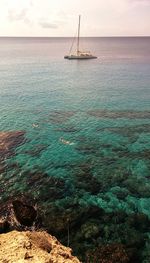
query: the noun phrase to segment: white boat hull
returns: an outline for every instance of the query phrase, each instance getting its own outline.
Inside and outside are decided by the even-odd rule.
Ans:
[[[84,56],[80,55],[81,56],[73,55],[68,56],[70,55],[66,56],[63,57],[66,59],[70,59],[68,60],[76,59],[80,60],[85,59],[96,59],[97,57],[96,56],[88,55],[89,56],[83,55]]]

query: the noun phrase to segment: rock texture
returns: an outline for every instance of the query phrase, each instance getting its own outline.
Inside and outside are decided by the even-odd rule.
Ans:
[[[64,246],[54,237],[50,235],[44,231],[28,231],[20,232],[16,231],[12,231],[5,234],[0,234],[0,263],[21,263],[25,262],[40,263],[81,263],[76,257],[72,256],[71,252],[72,252],[70,248]]]
[[[40,220],[41,220],[37,210],[35,200],[32,199],[28,196],[23,195],[21,196],[10,197],[10,201],[9,199],[6,203],[0,202],[0,233],[5,233],[14,230],[22,231],[25,230],[30,230],[34,228],[38,229],[41,227]]]
[[[37,215],[37,213],[34,207],[26,204],[19,200],[16,200],[12,202],[15,215],[18,221],[19,222],[23,225],[28,226],[32,226],[33,223]]]

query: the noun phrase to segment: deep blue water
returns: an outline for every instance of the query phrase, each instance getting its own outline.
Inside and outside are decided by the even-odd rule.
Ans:
[[[17,193],[28,193],[38,198],[42,207],[48,211],[50,206],[65,209],[70,209],[73,203],[82,208],[93,206],[103,208],[106,213],[117,211],[123,211],[127,214],[137,213],[143,213],[150,218],[150,105],[150,37],[141,38],[82,38],[82,45],[99,57],[95,60],[79,61],[70,61],[63,59],[69,49],[72,40],[68,38],[0,38],[0,131],[25,131],[25,142],[14,150],[9,156],[2,157],[1,166],[2,166],[0,180],[1,188],[6,187],[2,192],[1,199]]]

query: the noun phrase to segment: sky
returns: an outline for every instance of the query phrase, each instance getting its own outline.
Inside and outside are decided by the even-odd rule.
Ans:
[[[73,36],[76,34],[79,14],[81,15],[81,36],[143,36],[150,35],[150,0],[0,0],[0,36],[46,36],[51,37],[62,36]]]

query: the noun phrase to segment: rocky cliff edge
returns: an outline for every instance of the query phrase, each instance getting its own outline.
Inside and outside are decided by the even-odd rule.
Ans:
[[[36,263],[81,263],[76,257],[72,256],[71,252],[72,252],[70,248],[62,245],[55,237],[50,235],[44,231],[21,231],[23,232],[16,231],[12,231],[5,234],[0,234],[0,263],[25,263],[29,262]]]

